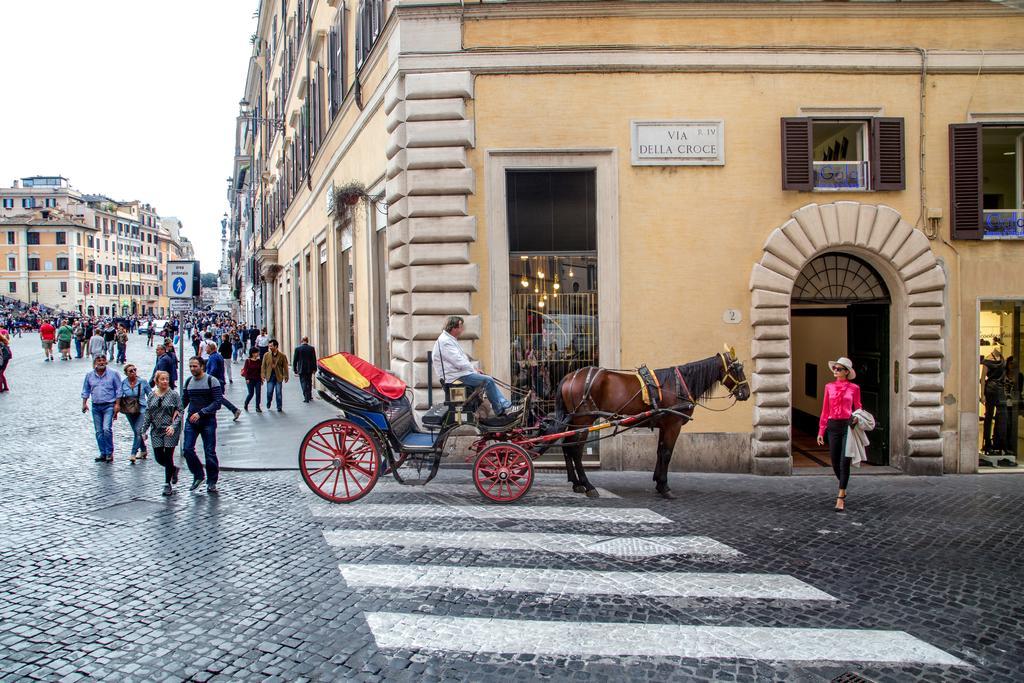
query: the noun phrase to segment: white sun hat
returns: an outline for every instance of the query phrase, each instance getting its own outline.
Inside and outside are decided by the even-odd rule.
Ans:
[[[837,366],[849,371],[848,379],[852,380],[856,378],[856,373],[853,367],[852,361],[849,358],[841,357],[834,361],[829,361],[828,365],[831,370],[835,370]]]

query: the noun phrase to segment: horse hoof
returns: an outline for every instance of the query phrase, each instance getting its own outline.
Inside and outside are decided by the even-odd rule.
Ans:
[[[664,499],[669,500],[674,500],[678,498],[670,489],[661,490],[657,491],[657,495],[658,495]]]
[[[578,493],[584,493],[587,491],[586,487],[580,484],[574,484],[572,488],[573,488],[573,492]]]
[[[589,498],[600,498],[600,494],[598,490],[595,489],[591,489],[586,491],[586,496]]]

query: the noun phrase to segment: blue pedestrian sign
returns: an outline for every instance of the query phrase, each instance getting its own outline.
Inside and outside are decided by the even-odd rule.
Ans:
[[[167,291],[170,298],[191,299],[199,293],[193,291],[194,282],[195,262],[191,261],[169,261],[167,272]]]

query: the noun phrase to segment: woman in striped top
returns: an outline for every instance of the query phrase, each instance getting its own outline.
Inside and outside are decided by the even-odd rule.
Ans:
[[[138,431],[140,435],[145,435],[148,429],[151,433],[151,442],[156,460],[165,470],[165,484],[162,495],[169,496],[174,494],[173,484],[177,483],[179,468],[174,465],[174,451],[181,434],[183,410],[180,395],[169,387],[170,376],[166,371],[157,371],[155,375],[156,387],[149,399],[143,419]]]

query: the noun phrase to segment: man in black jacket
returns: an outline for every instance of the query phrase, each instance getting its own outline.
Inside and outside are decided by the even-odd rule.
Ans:
[[[309,344],[308,337],[303,337],[300,344],[296,348],[293,355],[293,371],[299,378],[303,396],[303,402],[310,402],[312,399],[312,377],[316,370],[317,366],[316,352],[313,346]]]
[[[176,357],[168,352],[164,344],[156,346],[157,361],[150,382],[151,387],[155,387],[155,374],[159,371],[164,371],[168,373],[169,377],[169,385],[171,389],[175,389],[178,374]]]

